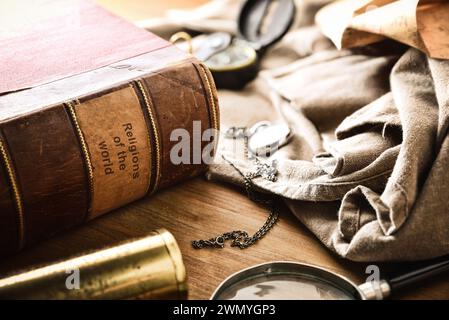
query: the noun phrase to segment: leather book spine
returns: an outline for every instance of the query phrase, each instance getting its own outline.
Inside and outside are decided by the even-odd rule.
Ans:
[[[104,89],[68,100],[0,123],[0,235],[0,255],[19,250],[25,246],[94,218],[180,181],[197,175],[206,169],[206,164],[200,159],[191,163],[175,164],[170,159],[171,148],[179,141],[172,141],[171,136],[174,129],[186,129],[192,139],[200,137],[201,151],[210,142],[201,140],[204,131],[211,128],[219,130],[219,115],[216,91],[211,75],[205,67],[194,59],[188,59],[158,70],[154,70],[124,83],[119,83]]]

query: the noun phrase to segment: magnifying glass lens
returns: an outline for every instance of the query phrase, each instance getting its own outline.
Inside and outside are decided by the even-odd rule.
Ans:
[[[347,279],[335,273],[322,268],[301,263],[287,262],[278,261],[280,262],[270,262],[245,269],[232,275],[224,281],[223,281],[211,297],[215,300],[355,300],[363,298],[357,286]]]
[[[269,276],[261,276],[243,280],[227,288],[221,292],[217,299],[222,300],[350,300],[355,299],[349,293],[331,284],[321,280],[307,277],[303,277],[296,275],[271,275]]]

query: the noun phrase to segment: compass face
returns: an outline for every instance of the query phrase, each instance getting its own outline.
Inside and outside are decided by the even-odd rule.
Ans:
[[[228,48],[215,54],[205,61],[206,65],[212,70],[218,70],[216,71],[226,70],[230,70],[244,68],[251,64],[255,62],[257,57],[256,52],[253,48],[241,41],[234,41]]]

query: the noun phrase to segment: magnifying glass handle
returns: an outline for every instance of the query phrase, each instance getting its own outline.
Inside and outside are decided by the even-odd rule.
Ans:
[[[402,275],[389,280],[388,282],[392,291],[396,291],[420,281],[424,280],[441,273],[449,271],[449,257],[446,257],[445,260],[435,263],[429,265],[424,267]]]
[[[426,266],[390,279],[366,282],[360,285],[359,289],[366,300],[381,300],[386,298],[391,295],[392,292],[395,292],[412,285],[418,282],[432,277],[445,272],[449,272],[449,256],[447,256],[437,262],[432,263]]]

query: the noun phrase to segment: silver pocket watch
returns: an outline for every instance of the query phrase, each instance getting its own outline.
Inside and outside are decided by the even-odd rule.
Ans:
[[[293,131],[290,126],[282,122],[278,123],[274,123],[267,121],[262,121],[255,124],[249,128],[245,127],[231,127],[225,132],[225,137],[229,139],[246,139],[249,156],[254,157],[261,157],[266,158],[271,156],[280,148],[289,143],[293,135]]]

